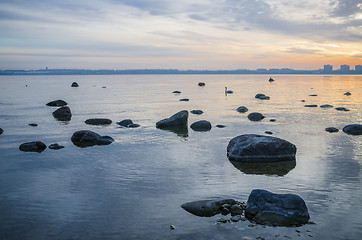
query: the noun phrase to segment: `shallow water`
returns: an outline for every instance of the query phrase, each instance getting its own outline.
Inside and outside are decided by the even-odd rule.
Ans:
[[[329,133],[324,130],[328,126],[342,129],[345,125],[362,122],[362,76],[279,75],[272,77],[277,81],[268,83],[269,76],[258,75],[101,75],[97,76],[0,76],[0,126],[5,131],[0,137],[0,239],[254,239],[259,236],[269,239],[309,239],[359,239],[362,234],[362,186],[361,182],[362,145],[361,136],[351,136],[341,132]],[[298,228],[254,226],[249,222],[218,224],[219,216],[204,218],[195,216],[183,210],[180,205],[186,202],[207,199],[231,198],[246,202],[251,191],[257,188],[265,189],[276,193],[292,193],[300,195],[306,202],[313,223]],[[226,156],[226,146],[233,137],[248,133],[263,134],[272,130],[274,136],[288,140],[297,146],[297,155],[295,164],[260,171],[231,163]],[[189,128],[187,133],[179,134],[154,128],[156,122],[183,109],[187,110],[200,109],[205,113],[201,115],[189,114],[189,125],[195,121],[206,119],[214,126],[210,132],[196,132]],[[116,139],[111,145],[79,148],[71,143],[70,138],[76,130],[88,129]],[[57,99],[66,100],[74,115],[70,122],[59,122],[52,117],[52,112],[57,108],[45,106],[47,102]],[[28,153],[17,150],[21,143],[36,140],[42,141],[47,145],[58,143],[66,148],[58,150],[47,149],[41,153]],[[104,117],[114,120],[110,126],[88,126],[83,121],[93,117]],[[306,108],[305,104],[330,104],[336,107],[345,107],[351,110],[343,113],[334,109]],[[120,128],[115,122],[128,118],[142,126],[134,129]],[[259,122],[250,122],[246,116],[251,112],[261,112],[266,118]],[[253,98],[258,92],[270,96],[270,100],[260,100]],[[248,107],[248,113],[239,113],[234,110],[241,105]],[[223,91],[225,86],[235,92],[226,96]],[[69,87],[73,81],[79,82],[80,88]],[[205,82],[207,86],[199,87],[197,82]],[[190,102],[181,102],[180,98],[189,98]],[[216,124],[224,124],[226,128],[216,128]],[[38,127],[30,127],[28,123],[37,123]],[[173,94],[173,90],[180,90],[182,94]],[[348,90],[352,96],[344,95]]]

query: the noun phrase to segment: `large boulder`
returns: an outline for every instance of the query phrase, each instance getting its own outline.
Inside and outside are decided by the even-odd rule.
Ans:
[[[20,151],[31,152],[39,152],[39,153],[45,150],[47,147],[43,142],[39,141],[35,141],[31,142],[27,142],[20,145],[19,148]]]
[[[296,149],[295,145],[285,140],[278,138],[269,136],[265,136],[253,134],[244,134],[246,135],[241,135],[234,138],[230,141],[227,147],[227,156],[230,160],[234,161],[249,162],[274,162],[291,160],[295,160]]]
[[[252,112],[254,113],[251,113],[247,116],[250,121],[260,121],[266,117],[260,113],[256,112]]]
[[[205,200],[190,202],[181,205],[182,208],[191,213],[197,216],[204,217],[210,217],[221,213],[223,208],[223,205],[227,204],[230,205],[234,205],[238,202],[233,199],[223,199],[221,200]]]
[[[81,130],[76,132],[72,135],[71,140],[73,144],[79,147],[88,147],[96,145],[106,145],[111,144],[114,140],[114,139],[108,136],[102,136],[97,133],[87,130]]]
[[[65,106],[61,107],[56,110],[52,113],[53,117],[60,121],[70,121],[72,116],[70,108],[68,106]]]
[[[350,124],[352,125],[348,125],[343,128],[343,132],[344,132],[350,135],[362,135],[362,125],[360,124]]]
[[[52,106],[59,107],[67,105],[67,101],[66,103],[64,100],[56,100],[49,102],[45,105],[50,106]]]
[[[191,129],[193,129],[195,131],[207,131],[211,130],[212,126],[210,122],[205,120],[199,120],[201,121],[194,122],[194,123],[190,125]]]
[[[265,190],[257,189],[251,192],[248,199],[245,212],[245,217],[251,221],[261,224],[281,226],[299,226],[307,223],[310,218],[307,207],[304,201],[300,196],[293,194],[275,194]]]
[[[188,118],[188,112],[186,109],[175,114],[170,117],[157,122],[156,125],[157,128],[165,128],[182,127],[187,126]]]
[[[92,119],[88,119],[84,122],[87,124],[92,125],[108,125],[112,123],[112,120],[105,118],[90,118]]]

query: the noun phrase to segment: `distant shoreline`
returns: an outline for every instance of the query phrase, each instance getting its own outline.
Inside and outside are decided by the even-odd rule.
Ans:
[[[270,69],[246,70],[242,69],[234,70],[188,70],[166,69],[141,69],[119,70],[96,70],[74,69],[51,69],[29,70],[0,70],[0,75],[157,75],[170,74],[168,75],[177,74],[181,75],[196,74],[204,75],[229,74],[251,74],[264,75],[287,74],[293,74],[316,75],[362,75],[362,71],[356,71],[352,70],[346,71],[337,70],[331,71],[324,71],[323,69],[315,70],[302,70],[286,69]]]

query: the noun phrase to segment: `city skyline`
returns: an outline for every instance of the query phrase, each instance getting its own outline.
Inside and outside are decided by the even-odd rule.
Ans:
[[[337,67],[344,64],[352,66],[360,65],[362,61],[362,3],[358,0],[323,0],[319,1],[305,0],[296,2],[284,0],[203,0],[196,3],[190,0],[180,1],[153,0],[147,1],[113,0],[97,1],[93,0],[65,1],[45,0],[2,0],[0,4],[0,70],[11,69],[40,69],[46,67],[53,69],[61,68],[72,69],[179,69],[183,70],[208,69],[212,70],[223,69],[291,68],[299,70],[310,69],[318,69],[326,63]]]

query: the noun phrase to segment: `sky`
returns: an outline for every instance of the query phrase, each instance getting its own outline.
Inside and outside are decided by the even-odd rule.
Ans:
[[[216,0],[91,0],[0,0],[0,69],[66,69],[143,69],[220,70],[271,68],[320,69],[326,64],[331,64],[336,70],[343,64],[351,65],[351,70],[356,65],[362,65],[362,0]]]

